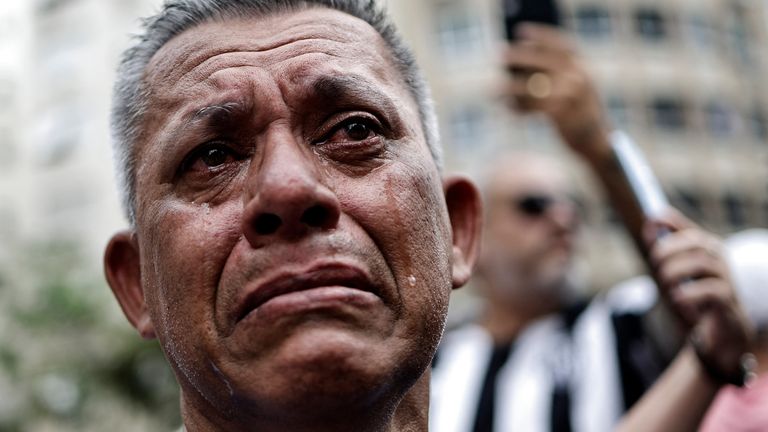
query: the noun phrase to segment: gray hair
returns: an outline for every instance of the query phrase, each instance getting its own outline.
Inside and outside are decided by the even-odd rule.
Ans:
[[[395,65],[417,105],[422,126],[429,149],[438,169],[442,170],[442,151],[440,146],[436,115],[428,87],[409,48],[403,42],[390,19],[375,0],[167,0],[160,13],[143,21],[144,33],[137,36],[137,44],[123,53],[114,89],[111,124],[118,179],[125,214],[133,227],[136,222],[136,155],[133,150],[142,130],[141,121],[147,109],[148,91],[147,84],[144,80],[147,65],[158,50],[177,35],[204,22],[243,17],[255,17],[318,6],[338,10],[363,20],[372,26],[381,36],[391,51]]]

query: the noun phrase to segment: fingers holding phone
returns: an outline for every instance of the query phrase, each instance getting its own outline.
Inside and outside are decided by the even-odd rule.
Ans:
[[[743,308],[738,300],[721,240],[715,235],[704,230],[677,211],[671,210],[663,217],[646,225],[646,240],[649,246],[650,258],[661,293],[671,307],[691,329],[691,339],[698,356],[709,366],[724,376],[738,375],[741,359],[749,347],[754,331]],[[658,232],[666,232],[661,237]]]
[[[513,107],[520,112],[529,113],[539,112],[545,115],[551,120],[565,142],[573,149],[580,153],[591,152],[590,146],[606,146],[608,130],[599,96],[590,77],[577,54],[574,46],[567,36],[558,29],[549,25],[527,22],[516,25],[516,36],[503,51],[502,60],[504,67],[510,72],[502,90],[504,95]]]
[[[698,316],[707,306],[707,300],[715,299],[720,304],[728,298],[736,299],[721,240],[716,236],[700,228],[677,211],[671,210],[662,218],[646,225],[646,239],[649,249],[649,259],[663,296],[669,299],[677,311],[691,324],[698,320]],[[665,233],[659,236],[659,232]]]
[[[650,253],[649,258],[662,295],[687,324],[694,326],[707,314],[714,313],[740,317],[746,316],[738,302],[723,244],[719,237],[701,228],[677,211],[671,209],[665,216],[646,225],[646,239]],[[661,237],[656,234],[661,231],[667,233]]]

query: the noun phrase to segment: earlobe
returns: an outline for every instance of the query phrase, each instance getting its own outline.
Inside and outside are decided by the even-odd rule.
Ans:
[[[482,209],[480,195],[477,189],[471,181],[462,177],[452,177],[444,180],[444,188],[448,212],[450,218],[453,236],[452,269],[452,281],[454,289],[461,287],[469,280],[479,253],[481,233]]]
[[[106,278],[125,315],[130,323],[138,330],[142,337],[150,339],[155,337],[154,329],[147,309],[141,282],[140,253],[138,245],[132,232],[124,231],[116,234],[111,238],[105,252],[104,263]]]

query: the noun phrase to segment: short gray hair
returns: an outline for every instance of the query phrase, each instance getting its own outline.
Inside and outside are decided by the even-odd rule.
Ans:
[[[435,112],[428,87],[409,48],[403,42],[391,21],[376,0],[166,0],[160,13],[143,21],[144,32],[136,37],[137,43],[123,53],[114,89],[111,124],[118,181],[125,213],[132,227],[136,222],[136,156],[133,150],[142,130],[141,121],[147,109],[148,89],[144,79],[147,65],[158,50],[176,36],[185,31],[198,25],[212,20],[242,17],[255,17],[318,6],[338,10],[363,20],[372,26],[381,36],[389,48],[396,66],[418,107],[420,119],[427,143],[438,169],[442,170],[442,155]]]

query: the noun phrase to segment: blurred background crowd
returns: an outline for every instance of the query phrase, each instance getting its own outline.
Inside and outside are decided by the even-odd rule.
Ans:
[[[0,3],[0,318],[0,431],[102,431],[108,427],[122,431],[170,430],[179,424],[177,388],[155,342],[141,342],[126,322],[103,279],[100,257],[109,235],[125,226],[114,185],[108,120],[112,82],[119,55],[140,25],[139,18],[157,10],[161,0],[25,0]],[[563,22],[597,85],[613,125],[629,133],[648,156],[674,206],[711,231],[724,235],[749,227],[768,227],[768,32],[768,3],[764,0],[562,0]],[[388,0],[388,7],[427,75],[436,99],[448,170],[480,175],[491,156],[504,149],[538,150],[559,159],[575,180],[582,221],[581,271],[590,289],[600,290],[644,271],[632,244],[589,173],[563,147],[547,122],[536,116],[511,117],[498,93],[499,49],[504,34],[500,5],[497,0]],[[450,319],[457,323],[477,308],[472,287],[455,293]]]

